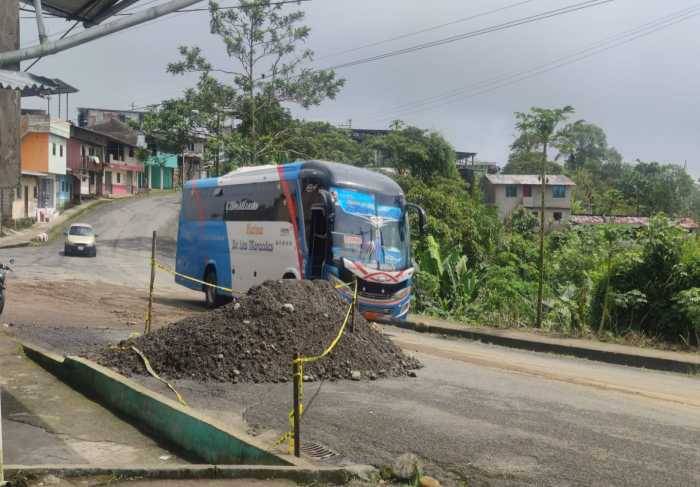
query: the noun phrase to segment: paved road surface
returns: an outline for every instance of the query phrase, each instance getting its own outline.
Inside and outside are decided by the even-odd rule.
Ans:
[[[464,341],[454,341],[390,328],[386,329],[403,348],[414,351],[426,366],[415,379],[325,383],[309,410],[304,423],[305,439],[326,445],[354,461],[378,464],[389,460],[404,451],[414,451],[426,461],[426,470],[453,486],[468,480],[468,485],[621,486],[700,486],[700,377],[663,373],[507,349]],[[171,238],[161,247],[173,249],[176,196],[111,203],[86,219],[97,226],[102,246],[98,259],[70,262],[59,254],[61,244],[35,249],[17,249],[18,272],[52,286],[52,279],[76,278],[120,284],[145,281],[147,274],[148,237],[154,225]],[[203,385],[180,381],[177,385],[192,403],[221,417],[243,413],[249,423],[269,436],[285,429],[290,399],[289,385]],[[40,321],[31,327],[34,336],[63,347],[86,340],[113,340],[130,332],[115,314],[102,318],[100,324],[111,328],[109,335],[93,328],[42,328]],[[53,325],[86,312],[78,301],[69,308],[53,305]],[[174,299],[192,300],[196,295],[172,286]],[[312,397],[318,384],[307,385],[307,398]],[[43,298],[35,304],[39,314]]]
[[[82,257],[64,257],[63,252],[63,239],[58,239],[45,246],[0,250],[0,261],[12,256],[16,257],[15,274],[21,278],[62,279],[80,278],[89,281],[103,280],[117,284],[142,287],[147,283],[152,231],[158,231],[158,257],[167,264],[174,264],[177,229],[177,212],[179,208],[180,193],[173,193],[148,198],[120,199],[99,207],[81,218],[80,222],[92,224],[98,236],[98,255],[95,259]],[[174,284],[172,278],[159,279],[159,287],[168,286],[173,292],[185,289]]]

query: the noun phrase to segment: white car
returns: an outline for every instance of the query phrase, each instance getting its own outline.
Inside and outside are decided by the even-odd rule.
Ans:
[[[77,255],[83,255],[95,257],[97,255],[96,240],[97,235],[91,225],[82,223],[74,223],[65,232],[64,256]]]

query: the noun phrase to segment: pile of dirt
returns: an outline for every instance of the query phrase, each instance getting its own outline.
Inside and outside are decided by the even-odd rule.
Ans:
[[[290,380],[292,372],[291,362],[295,351],[307,357],[320,354],[334,339],[343,323],[348,306],[327,281],[285,280],[266,282],[250,289],[246,296],[235,302],[214,310],[187,318],[143,336],[120,342],[118,346],[98,350],[87,354],[91,359],[127,375],[147,375],[143,360],[130,348],[134,346],[146,355],[155,371],[164,378],[228,382],[285,382]],[[354,332],[349,327],[334,350],[321,360],[304,365],[306,380],[331,379],[375,379],[380,377],[409,375],[410,371],[422,367],[417,360],[407,356],[395,345],[369,324],[358,312],[355,317]]]

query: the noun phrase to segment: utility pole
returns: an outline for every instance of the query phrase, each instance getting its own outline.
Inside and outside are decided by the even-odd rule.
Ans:
[[[546,174],[548,141],[545,139],[543,146],[543,159],[541,168],[540,211],[539,246],[539,274],[537,306],[536,327],[540,328],[542,323],[543,307],[544,261],[545,207]]]
[[[0,230],[5,211],[4,196],[17,188],[20,181],[20,91],[11,89],[0,89]],[[19,50],[19,1],[0,1],[0,52]],[[19,62],[14,62],[0,67],[4,69],[19,71]]]

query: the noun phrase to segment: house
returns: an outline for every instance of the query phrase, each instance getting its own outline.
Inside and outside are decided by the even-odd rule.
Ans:
[[[154,151],[152,155],[145,160],[145,173],[146,187],[150,189],[171,189],[175,186],[176,175],[178,168],[178,162],[179,158],[177,154]]]
[[[478,153],[458,151],[456,153],[456,166],[459,173],[462,177],[469,185],[470,188],[474,188],[475,180],[478,184],[486,174],[496,174],[501,170],[497,163],[491,162],[476,161],[475,158]]]
[[[202,136],[198,136],[193,141],[188,144],[181,157],[182,166],[181,171],[183,183],[190,180],[205,178],[207,177],[207,172],[203,165],[206,137]],[[180,181],[176,181],[176,185],[180,185]]]
[[[485,200],[487,204],[497,207],[500,218],[507,218],[516,208],[525,207],[538,217],[541,205],[541,180],[539,175],[524,175],[486,174],[483,179]],[[545,180],[545,205],[544,216],[546,222],[560,222],[567,219],[571,213],[571,193],[575,183],[569,178],[563,175],[546,175]]]
[[[83,128],[88,128],[106,123],[112,120],[119,121],[123,123],[127,123],[131,120],[141,126],[143,123],[145,112],[133,110],[126,110],[110,109],[94,108],[78,107],[78,125]]]
[[[50,118],[46,113],[34,113],[22,115],[21,124],[22,139],[20,156],[21,174],[20,185],[15,192],[12,204],[12,220],[33,219],[41,221],[49,221],[70,202],[72,191],[72,179],[67,173],[67,147],[70,136],[70,124],[63,120]]]
[[[103,195],[103,186],[104,170],[106,159],[107,137],[100,133],[73,125],[71,125],[71,137],[68,142],[68,153],[67,168],[73,179],[73,199],[77,201],[87,198],[93,198]]]
[[[132,129],[125,123],[115,119],[111,119],[107,122],[89,127],[92,131],[105,136],[107,140],[106,153],[103,181],[103,194],[119,196],[137,193],[141,188],[145,187],[144,166],[138,157],[140,142],[138,133]]]

